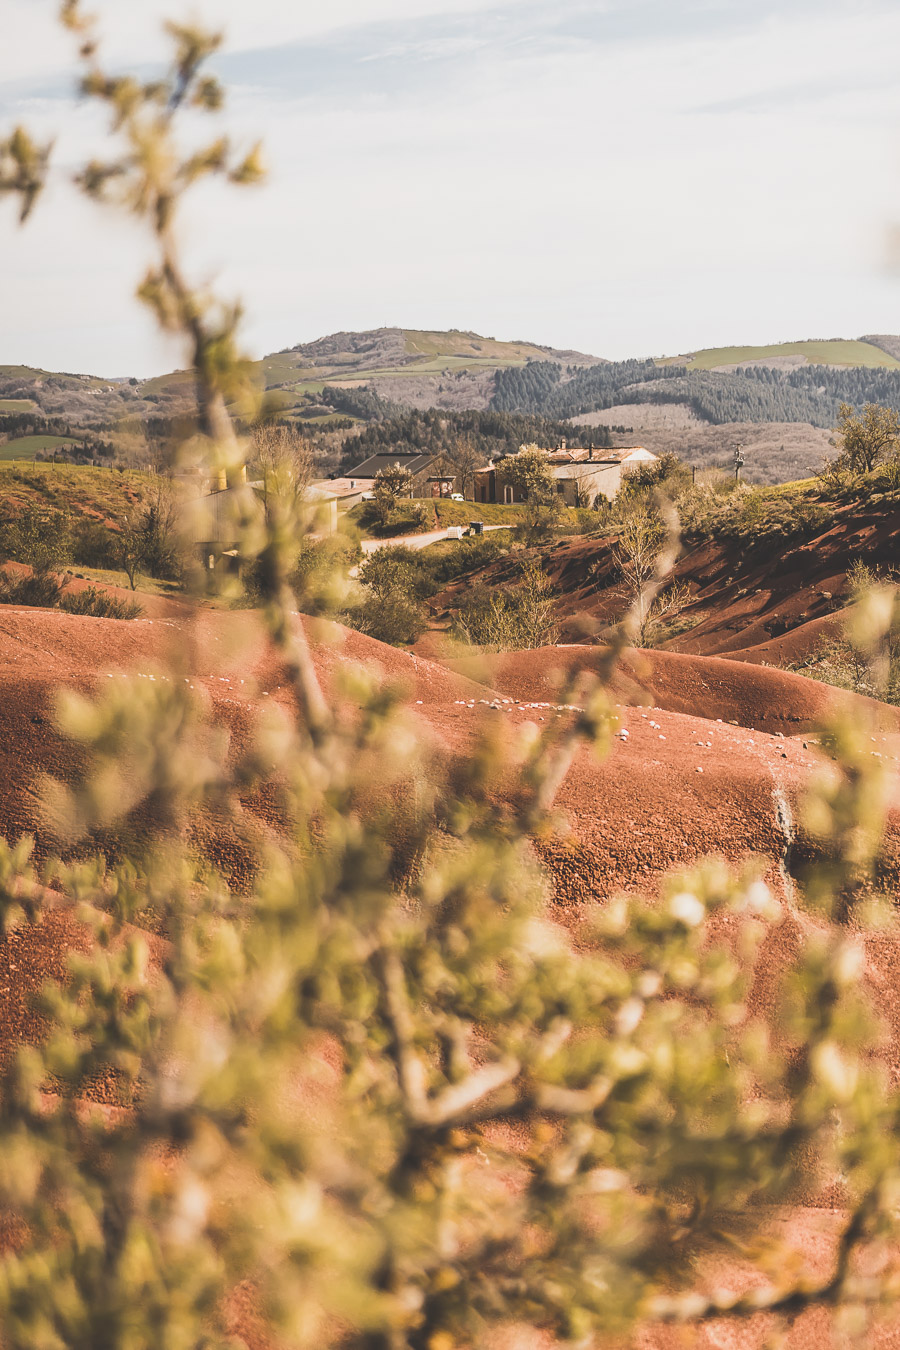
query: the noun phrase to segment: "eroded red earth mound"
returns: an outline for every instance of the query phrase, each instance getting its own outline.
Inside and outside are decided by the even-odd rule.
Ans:
[[[770,1003],[776,973],[792,961],[808,918],[802,911],[793,874],[797,858],[813,847],[800,826],[802,795],[822,762],[812,731],[834,698],[833,692],[804,678],[738,661],[660,651],[627,653],[610,692],[620,705],[618,730],[606,761],[580,751],[563,784],[558,803],[572,824],[570,837],[540,846],[552,885],[551,908],[555,918],[577,933],[584,905],[622,890],[655,891],[666,872],[689,867],[712,852],[738,863],[754,855],[784,905],[784,920],[770,931],[755,1002],[763,1011]],[[40,773],[69,778],[78,769],[79,755],[54,729],[53,694],[60,684],[93,691],[124,673],[159,679],[168,665],[207,695],[217,717],[240,745],[264,700],[291,702],[287,682],[251,615],[203,611],[194,619],[182,610],[155,606],[152,615],[133,622],[87,619],[47,611],[0,609],[0,833],[13,839],[30,830],[47,850],[52,847],[34,787]],[[337,666],[349,660],[378,665],[389,678],[402,681],[422,732],[448,757],[466,754],[484,718],[498,721],[503,736],[566,714],[558,708],[564,680],[597,664],[597,648],[568,646],[506,656],[454,671],[436,661],[383,646],[358,634],[308,623],[315,665],[331,698]],[[59,916],[39,930],[24,930],[0,944],[0,1052],[36,1033],[26,1010],[30,994],[47,974],[61,975],[67,951],[81,940],[68,917]],[[867,984],[889,1031],[882,1056],[894,1079],[900,1078],[900,1001],[896,996],[900,942],[890,934],[867,940]],[[900,755],[900,721],[895,710],[847,695],[843,702],[871,726],[871,754],[895,763]],[[830,1248],[834,1211],[815,1205],[792,1216],[800,1243],[817,1261]],[[900,896],[900,808],[891,816],[884,875]],[[748,1348],[762,1343],[762,1334],[711,1327],[697,1344]],[[794,1350],[824,1344],[819,1314],[798,1319],[788,1343]],[[241,878],[239,848],[212,826],[202,842]],[[647,1331],[639,1343],[647,1350],[668,1350],[677,1340]],[[249,804],[264,828],[278,826],[264,801]]]
[[[787,540],[777,536],[724,538],[694,543],[687,539],[671,580],[688,587],[690,600],[678,617],[692,626],[663,644],[669,650],[702,655],[720,655],[776,665],[801,661],[814,650],[822,636],[839,623],[839,613],[847,596],[847,571],[856,560],[863,559],[870,567],[894,566],[900,556],[900,514],[893,503],[851,504],[835,508],[825,526],[809,528],[802,537]],[[615,538],[566,539],[538,552],[543,569],[552,581],[557,595],[556,610],[564,641],[584,641],[586,627],[595,633],[620,620],[629,603],[616,562]],[[492,586],[517,579],[518,560],[507,557],[452,585],[430,602],[438,614],[457,608],[473,579]]]

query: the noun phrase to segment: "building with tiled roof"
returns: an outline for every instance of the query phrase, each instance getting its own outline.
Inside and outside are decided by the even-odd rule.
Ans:
[[[557,493],[567,506],[593,505],[599,496],[611,501],[617,494],[621,485],[623,473],[629,466],[657,460],[657,456],[641,446],[613,449],[563,448],[546,451],[547,459],[557,486]],[[475,499],[479,502],[519,503],[527,499],[524,491],[516,485],[502,482],[497,472],[498,461],[493,461],[475,472]]]

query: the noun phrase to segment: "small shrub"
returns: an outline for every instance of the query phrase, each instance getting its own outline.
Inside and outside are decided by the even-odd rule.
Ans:
[[[45,572],[16,577],[0,576],[0,604],[45,608],[55,608],[59,603],[61,592],[61,583],[54,573]]]
[[[391,645],[405,645],[415,642],[427,626],[427,617],[420,602],[437,589],[435,582],[421,565],[419,553],[402,545],[382,547],[369,555],[358,570],[364,598],[357,604],[350,607],[343,617],[348,626]]]
[[[143,611],[138,604],[124,601],[101,588],[90,586],[76,592],[63,592],[63,580],[51,571],[16,577],[0,575],[0,604],[49,609],[59,609],[71,614],[128,620],[139,617]]]
[[[642,629],[639,634],[639,645],[646,647],[655,647],[692,629],[701,621],[701,615],[686,616],[682,612],[691,602],[693,597],[688,586],[680,582],[673,582],[655,597],[649,607]]]
[[[350,568],[360,560],[361,552],[358,540],[349,534],[340,533],[320,538],[305,536],[300,542],[294,566],[289,577],[300,611],[313,615],[334,615],[340,610],[345,598],[345,580]],[[266,560],[258,557],[244,564],[241,570],[241,580],[246,598],[254,605],[262,603],[267,591]]]
[[[569,519],[561,524],[561,532],[568,534],[590,534],[602,528],[609,515],[609,504],[606,498],[601,495],[599,499],[606,505],[591,509],[584,507],[573,507],[568,514]]]
[[[381,593],[365,588],[368,592],[364,600],[348,609],[342,617],[347,626],[389,645],[402,646],[414,643],[427,628],[427,620],[421,606],[399,589]]]
[[[547,502],[530,499],[524,504],[522,519],[515,527],[514,535],[527,549],[550,541],[554,536],[561,523],[563,510],[558,498],[554,498]]]
[[[0,561],[15,561],[31,567],[35,574],[50,573],[61,570],[71,559],[70,523],[67,513],[31,505],[17,519],[4,523],[0,531]]]
[[[80,518],[72,527],[71,561],[78,566],[114,570],[121,566],[121,538],[118,532],[100,521],[89,518]]]
[[[359,581],[381,597],[396,592],[412,600],[422,600],[435,593],[438,587],[420,551],[398,545],[380,548],[369,554],[361,565],[359,571]]]
[[[706,538],[744,539],[748,541],[776,541],[808,538],[827,524],[832,508],[806,489],[789,493],[751,487],[741,484],[726,494],[706,485],[691,488],[678,498],[677,505],[685,535],[693,539]]]
[[[382,519],[372,518],[370,526],[371,533],[380,537],[417,533],[427,530],[431,523],[427,507],[421,502],[410,502],[395,506],[384,514]]]
[[[458,541],[451,541],[434,549],[421,550],[418,554],[418,565],[427,571],[433,579],[437,589],[468,573],[487,566],[509,553],[510,547],[509,536],[504,530],[479,536],[467,536]]]
[[[62,594],[58,602],[59,608],[69,614],[123,620],[132,620],[141,616],[143,612],[142,607],[135,602],[123,600],[100,588],[93,586],[88,586],[81,590]]]
[[[670,498],[689,488],[692,480],[689,468],[671,451],[666,451],[655,460],[628,466],[623,473],[619,497],[624,500],[632,499],[647,500],[658,490],[663,490]]]
[[[841,631],[823,635],[816,647],[805,659],[788,668],[826,684],[900,706],[900,587],[896,582],[896,568],[870,567],[858,558],[847,571],[848,621]],[[892,619],[886,627],[880,650],[873,652],[869,643],[859,638],[853,612],[865,608],[869,598],[877,589],[892,605]]]
[[[535,560],[528,560],[524,566],[520,583],[512,587],[492,588],[482,585],[475,587],[458,613],[454,628],[456,635],[473,644],[503,650],[531,649],[554,644],[559,638],[559,626],[556,620],[552,584]]]

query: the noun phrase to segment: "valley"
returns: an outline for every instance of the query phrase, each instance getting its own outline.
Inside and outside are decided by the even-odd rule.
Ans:
[[[643,444],[656,453],[672,451],[697,468],[726,465],[735,445],[744,445],[747,481],[769,485],[805,475],[830,455],[830,436],[840,401],[900,406],[900,362],[890,349],[900,341],[889,337],[709,349],[681,356],[619,362],[524,342],[503,342],[464,332],[431,332],[386,328],[363,333],[340,333],[269,355],[247,367],[265,415],[296,426],[311,439],[325,472],[352,461],[354,438],[369,426],[381,425],[400,440],[402,418],[410,412],[512,412],[582,428],[608,428],[614,445]],[[191,416],[192,381],[187,372],[117,381],[0,366],[0,459],[68,458],[97,463],[104,457],[136,467],[161,462]]]

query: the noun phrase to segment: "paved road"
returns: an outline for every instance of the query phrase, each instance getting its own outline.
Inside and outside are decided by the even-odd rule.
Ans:
[[[421,549],[431,544],[451,537],[451,528],[444,529],[416,535],[406,535],[382,539],[369,539],[362,541],[363,552],[368,554],[386,546],[403,545],[412,549]],[[507,529],[511,527],[504,525],[484,525],[484,532],[500,529]]]

